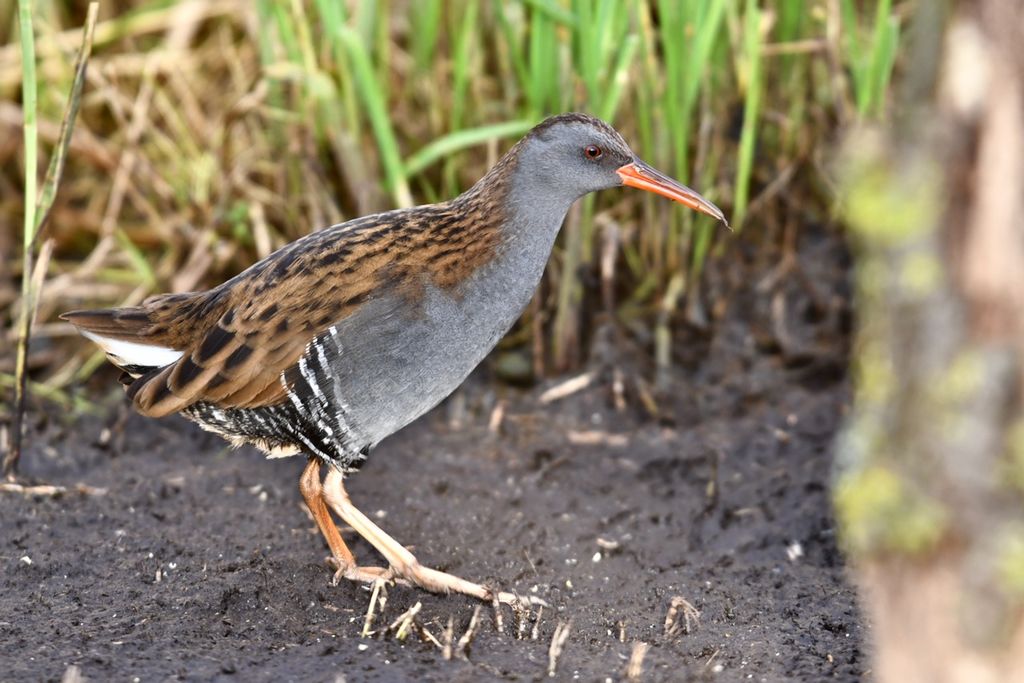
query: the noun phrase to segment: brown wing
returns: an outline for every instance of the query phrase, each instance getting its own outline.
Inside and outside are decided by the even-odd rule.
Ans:
[[[296,265],[299,260],[283,250],[234,279],[209,292],[158,297],[136,308],[75,312],[62,316],[77,326],[96,335],[172,348],[184,352],[179,361],[147,372],[130,384],[127,392],[141,413],[156,417],[176,412],[200,400],[224,407],[245,408],[279,403],[286,398],[286,390],[280,379],[283,372],[298,361],[307,344],[320,332],[347,314],[345,309],[355,304],[353,295],[339,296],[333,288],[323,289],[322,273]]]
[[[504,217],[492,197],[469,210],[456,202],[370,216],[312,234],[291,243],[224,284],[208,292],[157,297],[136,308],[70,313],[63,317],[86,331],[130,341],[160,345],[183,352],[181,358],[168,366],[149,371],[131,383],[127,391],[139,411],[150,416],[165,416],[200,401],[226,408],[248,408],[278,404],[288,397],[282,374],[298,362],[310,341],[382,291],[406,297],[414,304],[428,281],[441,288],[453,288],[495,255],[500,238],[497,227]]]

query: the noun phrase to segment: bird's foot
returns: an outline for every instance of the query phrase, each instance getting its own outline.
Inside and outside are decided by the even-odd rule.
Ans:
[[[398,579],[432,592],[444,594],[457,593],[469,595],[488,603],[509,605],[515,610],[528,610],[537,606],[548,606],[544,600],[534,596],[522,596],[512,592],[498,590],[492,587],[475,583],[454,575],[439,571],[422,565],[414,559],[413,562],[407,562],[390,568]]]
[[[492,590],[492,602],[508,605],[516,612],[528,612],[535,607],[550,607],[549,603],[537,596],[526,596],[513,592]]]
[[[337,586],[343,579],[363,583],[372,583],[376,581],[393,582],[410,585],[396,575],[393,569],[373,566],[363,567],[347,563],[337,557],[328,557],[326,561],[335,571],[331,580],[332,586]]]
[[[327,505],[340,517],[382,554],[390,566],[388,577],[399,583],[405,582],[435,593],[448,594],[452,592],[466,594],[492,604],[502,604],[524,607],[536,605],[543,606],[544,602],[537,598],[522,598],[511,592],[499,591],[422,565],[411,551],[396,541],[353,505],[344,487],[342,474],[336,470],[330,470],[323,484],[323,495]],[[339,567],[335,578],[354,578],[358,580],[376,580],[384,570],[377,568],[358,568],[353,561]]]

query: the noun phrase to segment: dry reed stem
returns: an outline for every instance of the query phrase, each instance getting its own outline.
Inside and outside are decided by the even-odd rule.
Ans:
[[[454,627],[454,620],[453,616],[449,616],[446,627],[443,634],[443,638],[442,655],[443,659],[448,660],[452,659],[453,653]]]
[[[364,624],[361,633],[361,637],[365,638],[373,634],[372,629],[376,616],[376,608],[379,601],[381,614],[386,603],[386,581],[383,579],[376,579],[373,583],[370,601],[364,620]]]
[[[642,679],[643,669],[643,661],[650,648],[649,644],[645,642],[635,642],[632,649],[631,654],[626,666],[625,673],[626,680],[635,683]]]
[[[585,389],[592,383],[596,376],[596,372],[587,372],[559,383],[543,392],[539,398],[540,404],[548,404],[567,397]]]
[[[79,484],[69,487],[54,485],[31,485],[12,482],[0,482],[0,492],[21,494],[27,496],[46,496],[55,497],[71,493],[75,493],[83,495],[100,496],[107,494],[107,489],[88,486],[84,484]]]
[[[548,677],[555,677],[558,661],[562,654],[570,632],[572,624],[572,620],[565,622],[559,622],[553,634],[548,653]]]
[[[388,631],[396,631],[395,636],[398,640],[403,641],[407,636],[414,623],[415,618],[422,608],[422,603],[418,600],[414,605],[397,617],[382,634]]]
[[[476,634],[482,607],[476,604],[466,631],[459,640],[454,651],[454,655],[463,659],[468,659],[467,650]]]
[[[671,600],[664,624],[663,632],[666,637],[671,637],[681,632],[683,635],[689,634],[699,628],[700,620],[700,612],[687,600],[681,596],[674,596]],[[678,620],[681,614],[683,623]]]
[[[504,624],[503,615],[501,609],[501,603],[495,590],[492,602],[492,606],[494,614],[494,621],[495,631],[500,634],[504,633]]]

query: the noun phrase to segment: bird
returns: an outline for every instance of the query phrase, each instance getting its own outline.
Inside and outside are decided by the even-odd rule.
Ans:
[[[722,211],[704,197],[641,161],[614,127],[588,114],[568,113],[549,117],[532,128],[472,187],[449,201],[368,215],[316,231],[280,248],[224,283],[205,291],[157,295],[134,307],[66,312],[61,317],[101,348],[120,373],[127,395],[139,413],[156,418],[178,413],[237,446],[251,444],[272,457],[299,455],[307,460],[298,482],[301,495],[330,550],[334,583],[391,581],[439,593],[461,593],[491,602],[517,603],[516,595],[430,568],[365,515],[350,500],[345,485],[380,442],[428,411],[453,392],[508,332],[533,297],[567,212],[576,200],[592,192],[624,186],[650,191],[728,224]],[[375,548],[387,563],[384,567],[360,565],[338,531],[332,512]]]

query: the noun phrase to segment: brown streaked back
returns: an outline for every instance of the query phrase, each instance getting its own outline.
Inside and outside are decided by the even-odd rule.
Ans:
[[[80,328],[99,336],[162,346],[183,352],[181,359],[156,372],[147,372],[127,389],[139,412],[152,416],[165,416],[200,401],[222,407],[247,408],[277,404],[287,397],[281,374],[297,363],[309,342],[329,327],[342,320],[379,293],[398,294],[408,299],[413,313],[426,282],[458,295],[459,285],[496,257],[501,239],[503,180],[493,177],[493,170],[477,187],[451,202],[374,215],[329,228],[291,243],[220,286],[206,292],[165,295],[152,298],[139,307],[65,313],[62,317]]]

